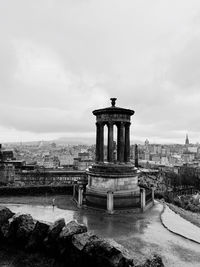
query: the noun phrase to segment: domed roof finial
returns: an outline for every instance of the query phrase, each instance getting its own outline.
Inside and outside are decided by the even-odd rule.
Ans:
[[[112,107],[115,107],[116,102],[117,98],[110,98]]]

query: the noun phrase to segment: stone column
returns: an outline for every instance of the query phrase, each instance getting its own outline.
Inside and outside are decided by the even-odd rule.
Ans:
[[[118,128],[117,145],[117,160],[120,162],[124,162],[124,151],[125,145],[124,126],[123,122],[122,122],[118,124],[117,128]]]
[[[126,123],[125,126],[125,147],[124,158],[125,162],[129,162],[130,160],[130,123]]]
[[[84,205],[85,207],[86,203],[86,186],[87,185],[83,186],[83,194],[82,205]]]
[[[112,191],[108,191],[107,194],[107,211],[109,214],[113,214],[114,210],[113,209],[114,204],[113,206],[114,202],[113,204],[113,192]]]
[[[100,127],[99,123],[96,123],[96,162],[99,162],[100,158],[100,153],[99,149],[100,145]]]
[[[143,188],[140,189],[141,199],[141,210],[144,211],[145,209],[145,204],[146,206],[145,199],[145,189]]]
[[[78,206],[79,208],[82,207],[83,199],[83,186],[79,186],[78,189]]]
[[[108,162],[113,162],[113,123],[108,123],[108,141],[107,152],[107,156]]]
[[[75,200],[76,188],[76,183],[74,183],[73,186],[73,200]]]
[[[119,161],[120,155],[120,125],[119,124],[115,125],[117,126],[117,161]]]
[[[102,123],[100,124],[100,128],[99,132],[100,130],[99,145],[99,160],[100,162],[104,162],[104,124]]]

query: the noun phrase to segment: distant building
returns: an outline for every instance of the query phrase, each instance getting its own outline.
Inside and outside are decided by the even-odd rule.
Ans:
[[[190,151],[185,151],[182,155],[182,159],[184,163],[188,163],[194,161],[195,157],[195,153],[189,152]]]
[[[190,146],[187,148],[188,152],[195,153],[199,152],[198,151],[198,147],[196,146]]]
[[[144,160],[148,160],[146,161],[150,160],[150,155],[149,151],[145,151],[144,154]]]
[[[0,184],[7,184],[11,182],[14,182],[15,172],[15,165],[14,165],[12,160],[14,159],[13,152],[14,151],[6,150],[8,151],[4,150],[3,152],[2,147],[2,146],[0,143]]]
[[[73,165],[74,159],[74,157],[72,155],[68,154],[62,154],[64,155],[60,155],[59,158],[60,162],[60,166],[66,166]]]
[[[9,183],[13,183],[14,182],[15,172],[15,166],[11,163],[5,163],[1,162],[0,165],[0,185],[4,185],[5,183],[5,185]]]
[[[3,150],[2,153],[2,159],[3,161],[14,160],[15,158],[14,159],[14,154],[12,150]]]
[[[160,156],[156,154],[151,156],[151,161],[158,162],[162,161],[161,160]]]
[[[92,165],[93,161],[91,160],[82,160],[79,158],[74,158],[74,169],[77,170],[85,170],[90,166]]]
[[[46,155],[44,158],[43,164],[44,168],[58,168],[60,166],[60,162],[57,156],[51,156],[53,157]]]
[[[89,160],[90,158],[90,154],[87,152],[80,152],[79,154],[78,152],[78,157],[82,160]]]
[[[185,145],[188,146],[189,145],[189,141],[188,134],[186,134]]]
[[[144,156],[144,160],[145,160],[149,161],[150,159],[149,145],[149,142],[147,138],[145,141],[145,145],[144,143],[145,147]]]
[[[82,153],[78,153],[78,157],[76,158],[74,158],[74,169],[77,170],[85,170],[90,166],[91,166],[93,162],[94,162],[90,156],[91,155],[87,152],[80,152]]]
[[[153,145],[152,149],[153,147],[152,151],[153,149],[152,154],[160,154],[161,153],[161,149],[162,149],[161,145]]]
[[[56,143],[54,142],[52,143],[51,144],[51,148],[56,148]]]
[[[149,140],[147,138],[145,141],[145,146],[146,150],[149,150]]]
[[[161,164],[164,165],[169,165],[169,162],[168,157],[162,156],[161,159]]]

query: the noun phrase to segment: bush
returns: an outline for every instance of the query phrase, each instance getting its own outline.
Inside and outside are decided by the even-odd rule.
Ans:
[[[177,206],[190,211],[197,213],[199,212],[200,214],[200,206],[199,201],[198,201],[191,196],[181,196],[180,198],[176,197],[173,199],[173,203]]]
[[[182,207],[182,203],[181,199],[180,199],[178,197],[174,198],[174,201],[173,201],[175,205],[179,206],[177,207]]]
[[[164,193],[163,192],[155,191],[154,195],[156,199],[163,199],[164,197]]]

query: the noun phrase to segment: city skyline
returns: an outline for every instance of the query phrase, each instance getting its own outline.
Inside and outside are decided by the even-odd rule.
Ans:
[[[20,141],[6,141],[0,143],[3,144],[14,144],[12,145],[17,144],[17,145],[22,144],[35,144],[33,145],[44,143],[52,144],[54,143],[62,146],[63,145],[67,145],[71,146],[76,145],[84,145],[88,146],[95,145],[95,137],[86,137],[88,136],[77,138],[76,136],[75,138],[71,137],[65,137],[64,136],[54,139],[35,139]],[[153,140],[147,138],[145,139],[138,140],[134,139],[135,140],[130,139],[130,144],[133,145],[137,144],[140,145],[145,145],[147,140],[150,145],[172,146],[175,145],[185,146],[185,140],[181,140],[181,142],[157,142],[153,142]],[[189,146],[199,146],[199,142],[195,142],[189,141]],[[107,146],[107,138],[105,138],[104,141],[105,146]],[[188,135],[187,133],[186,136]]]
[[[131,132],[131,143],[148,138],[151,143],[178,143],[183,144],[187,133],[192,144],[200,141],[199,110],[200,95],[199,88],[200,82],[199,78],[200,62],[199,44],[200,2],[196,1],[151,2],[147,1],[76,1],[29,1],[21,0],[16,2],[11,0],[0,4],[1,39],[0,50],[1,59],[0,66],[0,143],[42,140],[53,140],[63,137],[80,140],[95,140],[95,120],[92,115],[92,110],[110,105],[110,97],[117,97],[117,106],[128,108],[135,110],[135,114],[132,119]]]

